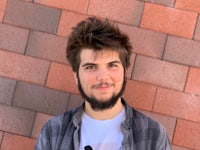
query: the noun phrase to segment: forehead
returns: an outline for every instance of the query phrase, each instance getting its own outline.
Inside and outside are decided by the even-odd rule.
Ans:
[[[81,60],[81,63],[88,62],[100,62],[98,61],[104,62],[108,62],[116,60],[120,61],[119,54],[117,51],[113,50],[105,49],[107,50],[94,51],[91,49],[83,49],[81,52],[80,56]]]

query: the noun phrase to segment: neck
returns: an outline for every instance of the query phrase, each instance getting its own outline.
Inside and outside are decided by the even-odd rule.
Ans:
[[[123,105],[121,101],[121,98],[119,98],[117,102],[112,108],[103,110],[101,111],[97,111],[92,109],[90,105],[86,100],[85,103],[85,110],[84,108],[85,113],[94,119],[99,120],[106,120],[111,119],[115,117],[122,111],[123,107]]]

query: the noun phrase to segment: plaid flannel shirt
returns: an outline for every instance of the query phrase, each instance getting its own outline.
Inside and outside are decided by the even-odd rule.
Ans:
[[[122,122],[121,127],[122,132],[124,136],[122,143],[122,149],[125,150],[171,150],[171,145],[166,132],[165,128],[159,123],[150,118],[129,106],[122,98],[122,103],[124,104],[126,112],[126,119]],[[81,106],[74,109],[66,112],[49,120],[43,128],[37,140],[34,150],[79,150],[80,139],[80,135],[81,119],[84,106],[84,102]],[[94,137],[95,139],[95,132]]]

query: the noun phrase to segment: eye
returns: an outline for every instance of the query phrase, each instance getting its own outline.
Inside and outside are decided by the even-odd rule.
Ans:
[[[96,69],[96,66],[94,65],[87,65],[89,66],[85,66],[85,70],[90,70],[91,71]]]
[[[114,69],[118,67],[119,66],[115,63],[109,63],[108,67],[112,69]]]

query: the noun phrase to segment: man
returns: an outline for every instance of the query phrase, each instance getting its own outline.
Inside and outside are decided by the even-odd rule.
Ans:
[[[81,94],[85,101],[81,106],[57,116],[49,121],[43,128],[38,138],[35,150],[107,150],[171,150],[171,146],[165,130],[162,125],[130,107],[121,96],[125,90],[126,80],[125,74],[126,70],[130,64],[131,46],[128,36],[120,31],[117,27],[112,24],[107,20],[101,20],[95,17],[91,17],[81,22],[74,28],[69,38],[67,48],[67,58],[74,72],[75,79]]]

